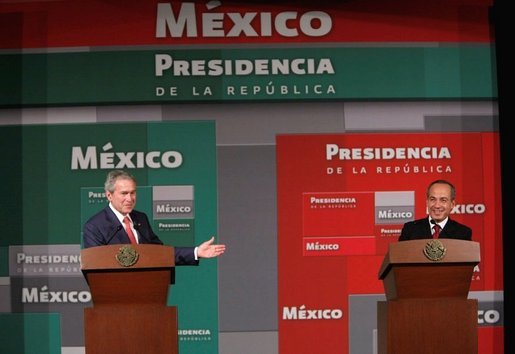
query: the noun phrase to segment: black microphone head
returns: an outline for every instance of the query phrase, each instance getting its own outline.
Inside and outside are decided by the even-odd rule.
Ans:
[[[434,225],[436,224],[436,221],[433,219],[432,220],[431,218],[430,223]]]
[[[142,225],[140,223],[136,223],[135,222],[134,227],[136,230],[140,228],[139,227]]]

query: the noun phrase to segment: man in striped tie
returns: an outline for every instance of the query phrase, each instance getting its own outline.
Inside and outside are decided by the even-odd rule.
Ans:
[[[104,187],[107,200],[109,204],[99,212],[91,217],[83,226],[83,248],[105,245],[135,243],[142,244],[164,244],[153,231],[146,213],[135,210],[137,185],[135,177],[123,170],[115,170],[108,173]],[[214,244],[214,235],[210,239],[195,247],[175,247],[175,265],[199,265],[199,258],[211,258],[219,256],[225,252],[226,246],[222,244]]]
[[[472,228],[451,219],[450,214],[456,203],[456,190],[453,184],[446,180],[440,179],[431,182],[426,191],[426,206],[429,213],[427,217],[405,223],[402,229],[399,241],[436,238],[450,238],[466,240],[472,240]]]

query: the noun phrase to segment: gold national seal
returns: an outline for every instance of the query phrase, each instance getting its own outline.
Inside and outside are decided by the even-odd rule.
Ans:
[[[125,267],[129,267],[134,265],[138,261],[139,255],[135,249],[129,245],[126,245],[121,247],[115,257],[119,264]]]
[[[429,260],[434,261],[438,261],[442,260],[445,256],[447,250],[446,249],[440,240],[436,239],[429,241],[426,245],[424,249],[424,254]]]

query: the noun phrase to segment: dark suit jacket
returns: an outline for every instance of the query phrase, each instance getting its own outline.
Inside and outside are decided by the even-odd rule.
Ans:
[[[96,214],[91,217],[84,225],[83,230],[83,247],[87,248],[96,246],[116,244],[129,244],[130,241],[125,229],[109,206],[107,206]],[[135,210],[129,214],[139,235],[139,243],[142,244],[164,244],[153,231],[146,214]],[[194,251],[194,247],[174,247],[175,251],[175,265],[198,265],[198,260],[195,260]]]
[[[399,241],[422,239],[431,239],[432,235],[428,217],[405,223],[402,229]],[[444,228],[440,232],[439,238],[447,238],[467,240],[472,240],[472,231],[469,227],[449,218]]]

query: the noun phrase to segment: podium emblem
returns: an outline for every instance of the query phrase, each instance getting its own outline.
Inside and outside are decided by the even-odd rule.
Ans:
[[[430,260],[434,261],[438,261],[442,260],[445,256],[447,251],[442,242],[437,239],[433,239],[427,243],[423,251],[425,256]]]
[[[119,264],[125,267],[129,267],[132,266],[137,263],[139,256],[139,255],[135,249],[129,245],[126,245],[121,247],[115,257]]]

